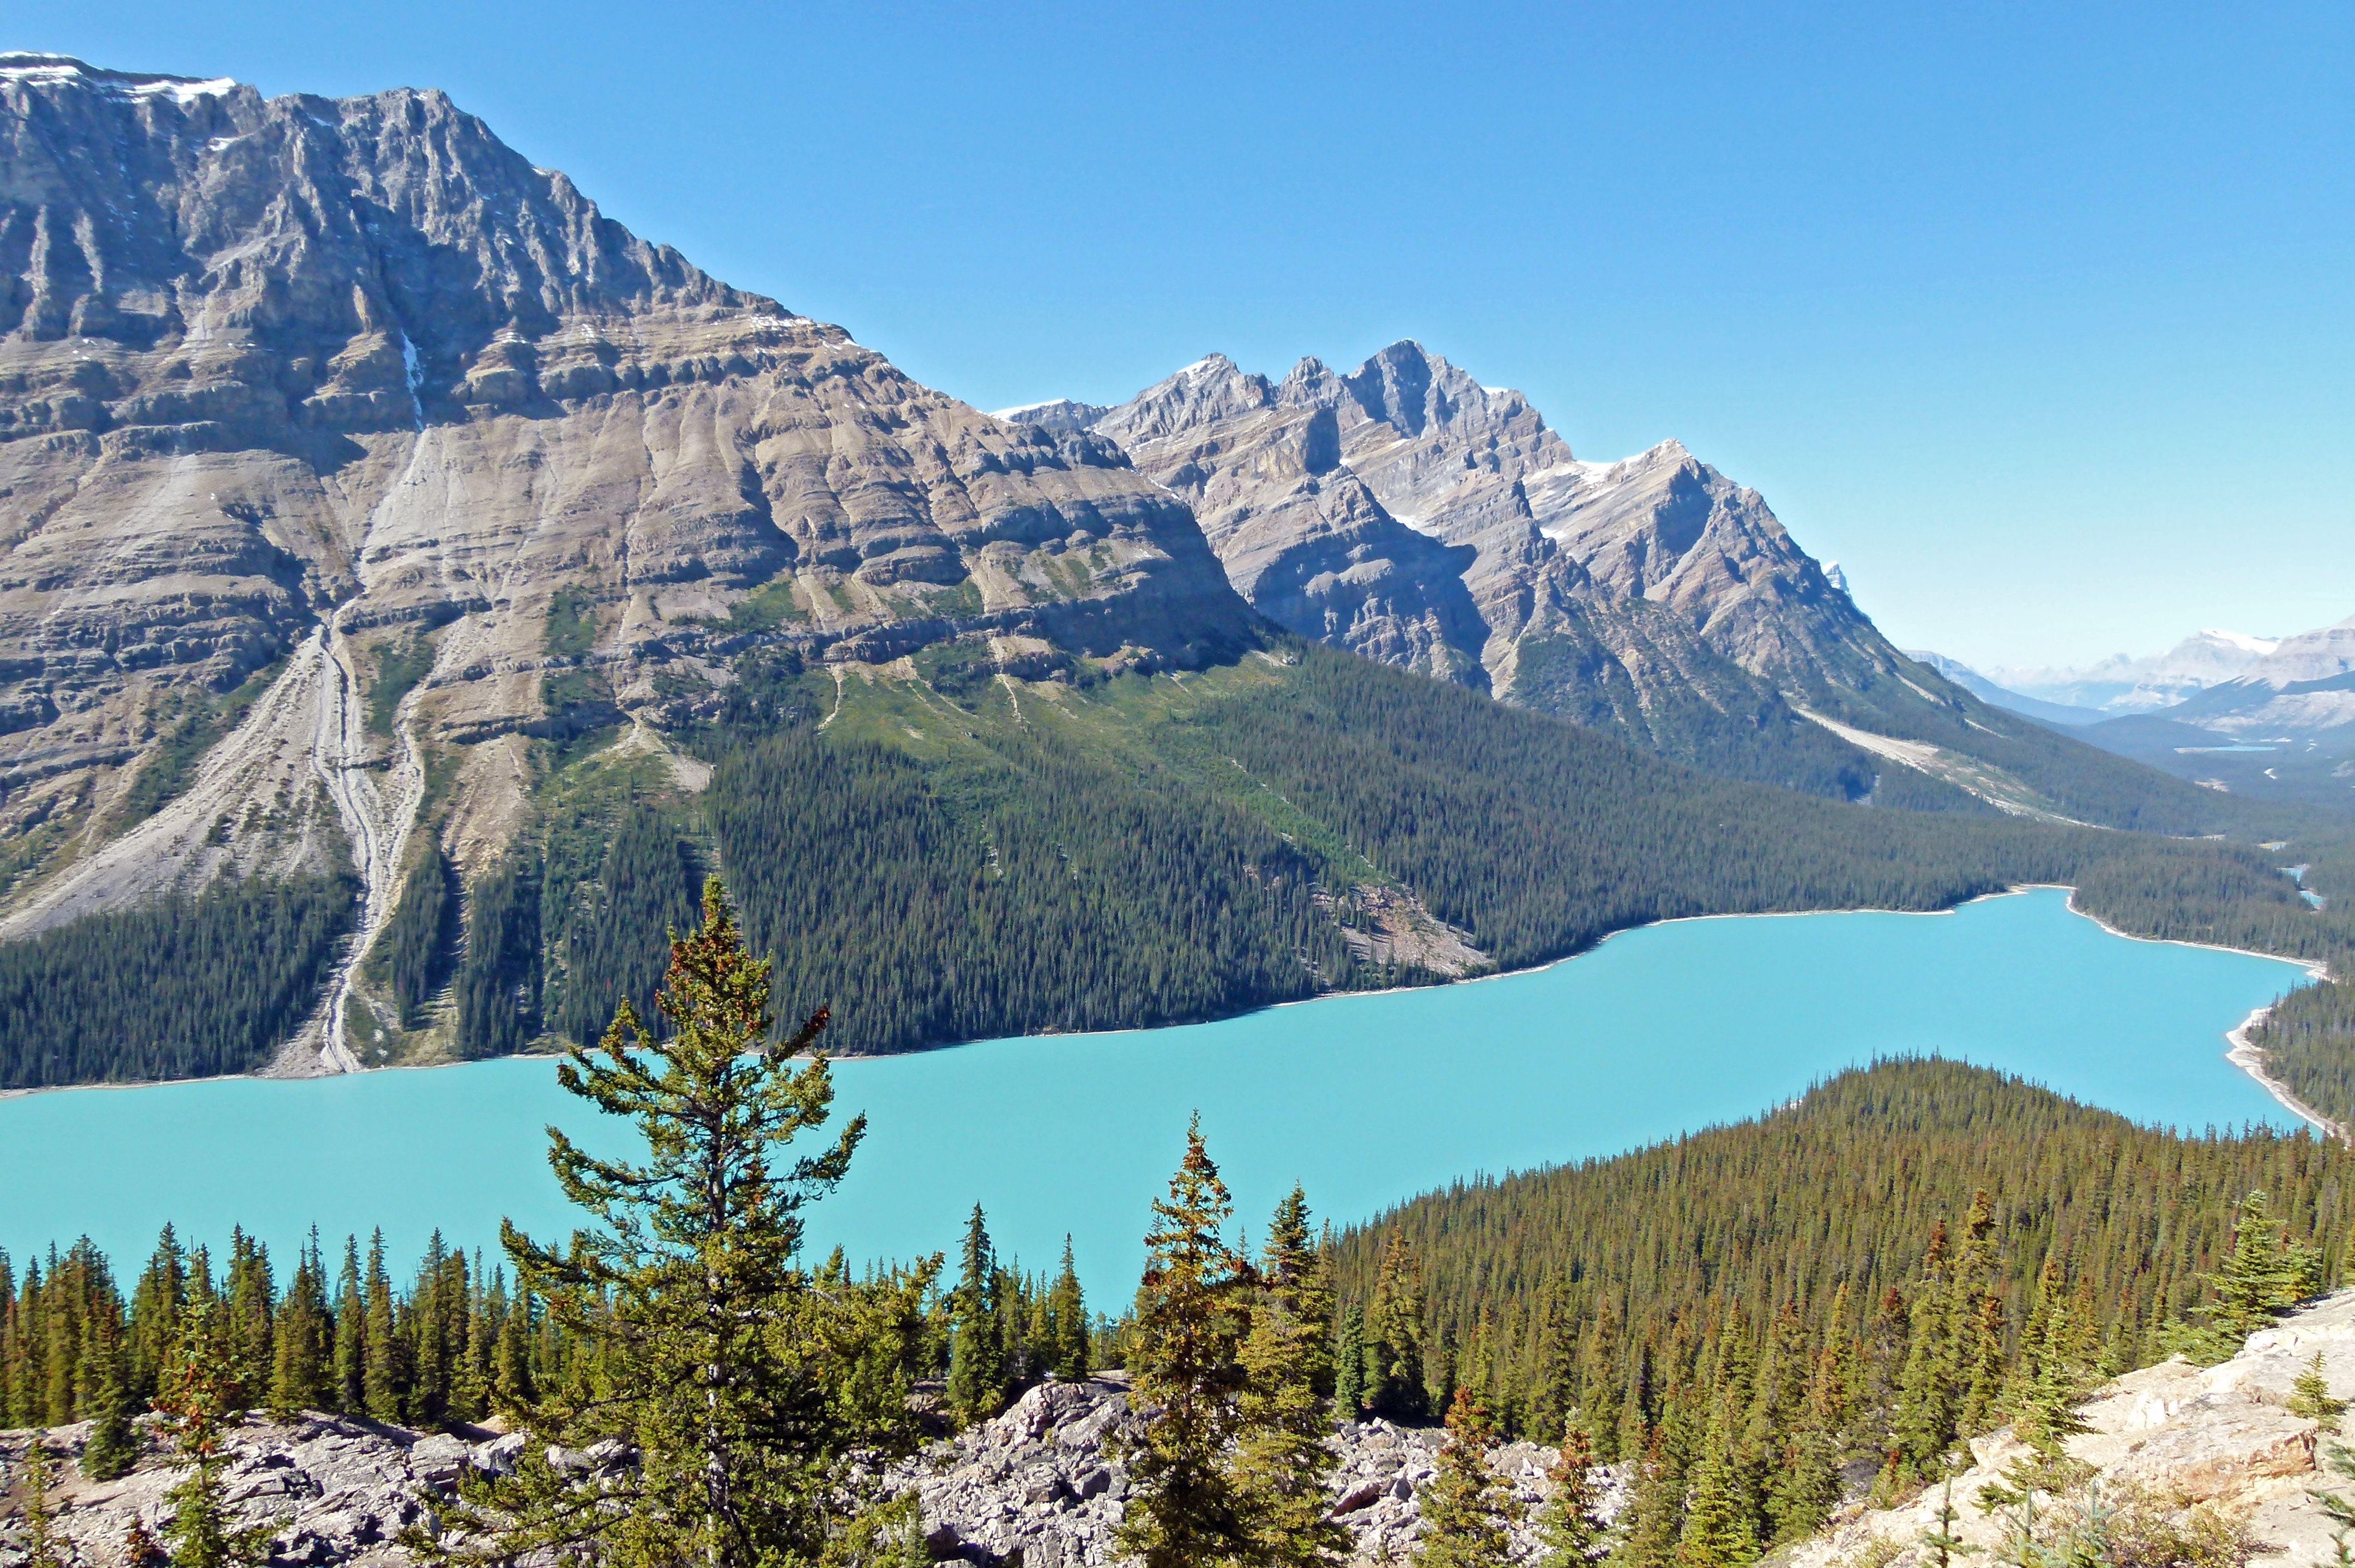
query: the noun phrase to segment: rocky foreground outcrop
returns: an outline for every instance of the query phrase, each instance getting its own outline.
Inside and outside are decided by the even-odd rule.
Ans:
[[[1128,1496],[1126,1472],[1106,1450],[1106,1440],[1128,1416],[1124,1378],[1103,1375],[1085,1383],[1050,1383],[1033,1389],[1007,1413],[894,1467],[890,1488],[918,1493],[934,1555],[983,1563],[1007,1563],[1018,1554],[1024,1568],[1092,1568],[1122,1561],[1112,1541]],[[1401,1559],[1421,1530],[1419,1491],[1434,1474],[1441,1433],[1377,1420],[1343,1425],[1334,1436],[1333,1515],[1350,1531],[1359,1562]],[[1514,1484],[1531,1515],[1551,1490],[1545,1473],[1553,1455],[1531,1444],[1517,1442],[1493,1451],[1490,1463]]]
[[[2318,1351],[2334,1395],[2355,1395],[2355,1290],[2330,1298],[2254,1337],[2234,1359],[2206,1371],[2176,1360],[2126,1375],[2106,1385],[2082,1410],[2092,1430],[2069,1441],[2105,1505],[2188,1530],[2204,1520],[2237,1527],[2269,1568],[2304,1568],[2333,1561],[2332,1527],[2317,1495],[2336,1489],[2317,1457],[2336,1436],[2288,1410],[2293,1381]],[[1119,1562],[1113,1537],[1127,1504],[1129,1484],[1110,1441],[1129,1416],[1125,1378],[1107,1373],[1083,1383],[1050,1383],[1032,1390],[1004,1414],[890,1467],[883,1489],[919,1497],[931,1550],[939,1560],[1042,1568],[1092,1568]],[[524,1439],[485,1432],[428,1435],[357,1419],[313,1415],[282,1425],[253,1417],[236,1435],[227,1484],[242,1523],[273,1523],[276,1563],[406,1565],[398,1538],[410,1526],[427,1526],[468,1467],[497,1474],[512,1465]],[[1349,1529],[1359,1563],[1402,1560],[1420,1531],[1420,1492],[1434,1473],[1440,1434],[1377,1421],[1347,1425],[1334,1435],[1333,1515]],[[158,1454],[119,1482],[90,1483],[64,1466],[53,1492],[62,1536],[81,1563],[113,1568],[133,1519],[158,1527],[178,1472]],[[1777,1568],[1922,1568],[1942,1497],[1934,1490],[1899,1509],[1849,1507],[1818,1536],[1776,1553]],[[2010,1525],[2001,1514],[1982,1514],[1972,1500],[2024,1451],[2008,1431],[1975,1441],[1973,1467],[1954,1480],[1955,1534],[1982,1552],[1999,1552]],[[23,1458],[35,1433],[0,1433],[0,1564],[21,1556]],[[1523,1442],[1495,1449],[1489,1459],[1534,1513],[1548,1493],[1549,1451]],[[57,1461],[70,1461],[87,1436],[87,1426],[38,1434]],[[595,1452],[558,1456],[566,1466],[599,1464]],[[2065,1498],[2047,1507],[2047,1518],[2066,1516]]]
[[[2293,1381],[2318,1351],[2334,1397],[2355,1394],[2355,1292],[2343,1292],[2251,1338],[2238,1356],[2205,1371],[2179,1359],[2127,1374],[2105,1386],[2081,1412],[2092,1430],[2068,1441],[2069,1455],[2093,1467],[2095,1491],[2106,1508],[2139,1503],[2180,1525],[2208,1520],[2243,1525],[2268,1568],[2301,1568],[2334,1561],[2333,1530],[2317,1493],[2355,1489],[2317,1465],[2337,1436],[2288,1411]],[[1943,1493],[1934,1489],[1902,1509],[1849,1510],[1832,1528],[1789,1552],[1785,1568],[1842,1568],[1865,1562],[1910,1568],[1935,1560],[1923,1540],[1935,1529]],[[1954,1479],[1955,1536],[1995,1556],[2013,1528],[2002,1512],[1984,1513],[1975,1504],[1980,1491],[2026,1451],[2007,1430],[1972,1443],[1973,1467]]]
[[[1112,1373],[1081,1383],[1049,1383],[1032,1390],[1003,1414],[892,1466],[881,1479],[888,1494],[916,1493],[935,1559],[982,1564],[1020,1562],[1028,1568],[1090,1568],[1120,1561],[1113,1538],[1126,1506],[1128,1480],[1107,1441],[1129,1416],[1125,1379]],[[312,1414],[285,1425],[251,1417],[236,1434],[227,1485],[241,1524],[274,1524],[273,1563],[390,1568],[411,1561],[398,1541],[406,1529],[434,1526],[436,1510],[468,1469],[505,1474],[523,1444],[521,1436],[423,1434],[364,1420]],[[1334,1515],[1349,1529],[1362,1562],[1402,1558],[1420,1530],[1419,1491],[1434,1474],[1440,1433],[1375,1421],[1347,1425],[1335,1434]],[[114,1568],[133,1519],[157,1530],[170,1510],[165,1495],[183,1474],[158,1454],[118,1482],[87,1482],[67,1466],[88,1436],[87,1425],[38,1435],[60,1467],[52,1492],[60,1533],[87,1568]],[[23,1548],[23,1459],[35,1433],[1,1433],[0,1563],[13,1562]],[[1532,1514],[1550,1490],[1544,1475],[1551,1453],[1523,1442],[1497,1449],[1491,1463],[1512,1480]],[[566,1462],[594,1464],[594,1453],[569,1456]]]

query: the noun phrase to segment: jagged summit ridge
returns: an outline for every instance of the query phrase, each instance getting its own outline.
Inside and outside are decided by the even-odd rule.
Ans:
[[[1346,373],[1306,356],[1276,383],[1213,353],[1110,409],[1063,402],[1007,412],[1013,420],[1082,424],[1117,441],[1139,468],[1193,505],[1236,588],[1263,612],[1299,632],[1590,722],[1610,722],[1665,748],[1691,724],[1665,711],[1700,700],[1705,724],[1754,725],[1762,704],[1773,723],[1782,696],[1837,683],[1895,683],[1905,662],[1787,533],[1755,491],[1733,483],[1672,439],[1613,462],[1582,461],[1519,391],[1488,387],[1413,340],[1400,340]]]
[[[240,84],[230,78],[202,79],[164,74],[126,72],[92,67],[73,56],[25,51],[0,51],[0,79],[55,82],[79,81],[103,90],[132,97],[166,95],[185,105],[200,96],[220,96],[235,90]]]
[[[911,380],[841,331],[718,280],[604,216],[563,174],[538,167],[440,91],[405,89],[337,100],[15,55],[0,69],[0,837],[45,826],[51,844],[0,894],[8,913],[56,919],[272,856],[240,846],[288,835],[344,772],[422,750],[450,764],[452,849],[471,870],[512,836],[530,779],[516,746],[636,715],[655,724],[719,702],[733,658],[762,640],[832,660],[886,661],[961,633],[1041,639],[1084,656],[1186,663],[1249,637],[1251,621],[1187,513],[1098,435],[1006,426]],[[430,664],[386,732],[245,735],[239,744],[274,782],[218,823],[145,818],[133,789],[178,719],[260,672],[323,684],[339,715],[364,705],[386,646],[419,638]],[[142,873],[58,897],[50,883],[128,832],[165,835],[112,857]],[[280,701],[250,712],[301,715],[321,706]]]

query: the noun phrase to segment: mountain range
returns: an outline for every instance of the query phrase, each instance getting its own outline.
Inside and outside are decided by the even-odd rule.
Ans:
[[[2267,639],[2214,630],[2200,632],[2158,658],[2131,661],[2122,654],[2085,671],[2004,672],[1999,681],[1932,652],[1912,655],[1990,704],[2067,730],[2101,747],[2219,789],[2261,798],[2314,800],[2344,810],[2355,804],[2355,617],[2331,626],[2289,638]]]
[[[2241,676],[2273,652],[2283,640],[2211,629],[2195,632],[2161,654],[2137,658],[2120,652],[2082,669],[1998,667],[1987,676],[2005,689],[2041,700],[2113,717],[2169,707],[2208,687]]]
[[[2024,839],[1979,862],[1917,814],[2212,832],[2223,803],[1988,705],[1895,650],[1752,492],[1669,441],[1620,462],[1582,462],[1528,403],[1403,342],[1344,375],[1307,359],[1274,384],[1214,355],[1114,408],[1056,403],[993,417],[916,383],[846,333],[719,281],[623,228],[435,90],[327,99],[0,55],[0,1012],[35,1031],[73,995],[154,990],[182,1040],[234,1013],[241,1033],[152,1069],[250,1065],[264,1039],[296,1038],[282,1065],[350,1067],[411,1049],[500,1050],[611,1010],[579,989],[613,931],[684,912],[696,869],[724,863],[799,984],[869,997],[878,1049],[1020,1028],[1164,1021],[1406,973],[1440,976],[1570,951],[1613,924],[1714,906],[1807,906],[1869,895],[1861,877],[1915,876],[1869,896],[1937,901],[1979,885]],[[1533,913],[1563,862],[1503,873],[1552,832],[1593,857],[1705,826],[1820,847],[1763,881],[1699,838],[1671,888],[1636,855]],[[154,935],[207,927],[273,953],[271,1000],[173,990],[209,966]],[[1124,861],[1079,853],[1082,822],[1164,847]],[[215,902],[153,930],[101,923],[199,895]],[[1845,839],[1864,831],[1920,842],[1885,872]],[[98,948],[154,969],[100,983]],[[1304,758],[1273,744],[1282,725],[1327,748]],[[1508,807],[1530,824],[1509,852],[1494,836]],[[1784,789],[1724,795],[1707,773]],[[320,914],[352,897],[347,937]]]
[[[1212,354],[1114,407],[1058,400],[1000,412],[1009,421],[1112,439],[1146,474],[1190,504],[1236,591],[1262,614],[1300,635],[1490,693],[1499,700],[1618,734],[1634,745],[1709,770],[1849,800],[1982,804],[2062,818],[2098,818],[2083,757],[1896,650],[1853,602],[1843,583],[1798,546],[1756,491],[1739,485],[1671,440],[1621,461],[1582,461],[1518,392],[1489,387],[1415,342],[1400,341],[1345,374],[1307,357],[1277,383]]]

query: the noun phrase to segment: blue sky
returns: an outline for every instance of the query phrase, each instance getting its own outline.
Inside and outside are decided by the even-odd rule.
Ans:
[[[1585,457],[1617,457],[1670,435],[1766,497],[1806,547],[1848,567],[1860,601],[1899,641],[1992,664],[2155,651],[2199,626],[2293,631],[2355,614],[2355,11],[2345,5],[2219,7],[1387,6],[243,5],[12,0],[0,45],[333,94],[440,85],[538,164],[565,169],[614,217],[730,280],[840,323],[922,378],[987,408],[1061,395],[1114,400],[1213,349],[1274,375],[1305,353],[1344,365],[1410,335],[1491,384],[1520,387]]]

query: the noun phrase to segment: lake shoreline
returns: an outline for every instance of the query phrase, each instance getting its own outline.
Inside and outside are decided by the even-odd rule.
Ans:
[[[2282,1107],[2325,1135],[2355,1149],[2355,1135],[2296,1097],[2287,1086],[2266,1072],[2264,1054],[2254,1042],[2254,1032],[2278,1005],[2277,1001],[2254,1010],[2239,1025],[2226,1033],[2226,1060],[2259,1085]],[[2075,888],[2068,888],[2070,912],[2088,919],[2107,933],[2128,940],[2257,957],[2303,967],[2310,981],[2326,984],[2332,979],[2328,964],[2217,944],[2147,937],[2125,931],[2077,906]],[[2017,892],[2031,886],[2059,887],[2063,885],[2023,885]]]
[[[2069,911],[2109,934],[2132,941],[2236,954],[2300,966],[2317,981],[2330,979],[2327,966],[2312,961],[2223,945],[2143,936],[2123,930],[2077,906],[2075,886],[2064,884],[2016,884],[1931,909],[1900,909],[1872,906],[1715,913],[1668,917],[1614,929],[1576,951],[1532,964],[1433,982],[1325,992],[1199,1020],[1081,1031],[1046,1031],[998,1039],[1046,1039],[1081,1033],[1106,1036],[1145,1034],[1355,998],[1370,998],[1469,986],[1543,973],[1594,954],[1615,938],[1643,931],[1700,922],[1869,915],[1945,917],[1973,905],[2041,890],[2064,891]],[[562,1047],[546,1050],[526,1049],[506,1056],[364,1066],[355,1071],[293,1075],[262,1071],[171,1079],[91,1082],[0,1090],[0,1102],[30,1096],[94,1090],[134,1090],[198,1083],[269,1082],[300,1083],[357,1078],[386,1073],[442,1071],[496,1060],[559,1059],[567,1054]],[[2242,1038],[2271,1007],[2261,1010],[2224,1037],[2233,1044],[2225,1056],[2293,1114],[2345,1139],[2349,1135],[2295,1099],[2254,1064],[2255,1050]],[[892,1053],[852,1053],[830,1056],[836,1062],[899,1060],[987,1044],[987,1040],[965,1040]]]
[[[1935,1058],[1976,1066],[2196,1139],[2211,1123],[2292,1133],[2303,1121],[2219,1050],[2217,1037],[2298,980],[2273,961],[2118,942],[2051,888],[1986,899],[1960,919],[1723,919],[1614,941],[1502,987],[1399,989],[1350,1009],[1275,1011],[1173,1030],[998,1039],[975,1049],[840,1062],[836,1105],[871,1122],[856,1172],[813,1217],[812,1256],[839,1242],[855,1259],[909,1258],[949,1245],[981,1202],[1001,1255],[1051,1261],[1071,1233],[1090,1292],[1114,1298],[1133,1288],[1152,1193],[1164,1189],[1190,1112],[1199,1111],[1241,1213],[1263,1213],[1298,1181],[1337,1224],[1469,1177],[1574,1164],[1746,1121],[1877,1060]],[[0,1110],[0,1245],[21,1259],[84,1234],[114,1256],[143,1256],[162,1224],[216,1242],[240,1225],[280,1255],[322,1235],[386,1234],[392,1254],[414,1255],[438,1228],[447,1244],[495,1252],[502,1219],[540,1236],[578,1224],[548,1170],[545,1126],[562,1126],[598,1154],[627,1151],[632,1135],[558,1086],[557,1060],[505,1056],[464,1075],[371,1071],[330,1081],[206,1080],[128,1097],[49,1096]],[[975,1124],[1008,1129],[983,1158],[970,1142]]]
[[[2226,1036],[2231,1044],[2225,1058],[2264,1087],[2280,1105],[2328,1137],[2355,1149],[2355,1139],[2347,1129],[2298,1099],[2287,1086],[2266,1073],[2264,1054],[2252,1039],[2253,1033],[2270,1014],[2276,1003],[2259,1008]]]

